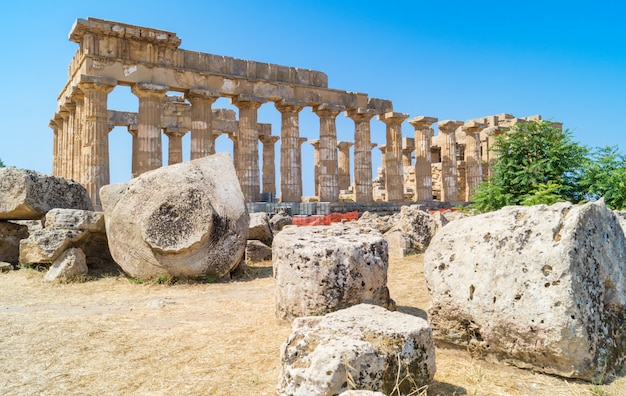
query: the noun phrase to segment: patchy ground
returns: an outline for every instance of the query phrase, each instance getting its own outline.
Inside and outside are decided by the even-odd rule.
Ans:
[[[102,395],[107,394],[178,395],[274,395],[279,373],[279,348],[290,332],[289,325],[276,321],[274,314],[273,280],[269,261],[248,271],[249,278],[227,283],[167,285],[133,283],[123,276],[109,276],[82,283],[66,284],[43,283],[43,274],[32,270],[22,270],[0,274],[0,395]],[[533,373],[529,371],[472,360],[464,350],[438,349],[436,381],[429,387],[428,395],[626,395],[626,376],[611,380],[611,384],[601,386]],[[430,299],[421,274],[422,255],[390,262],[389,287],[399,311],[424,317]]]

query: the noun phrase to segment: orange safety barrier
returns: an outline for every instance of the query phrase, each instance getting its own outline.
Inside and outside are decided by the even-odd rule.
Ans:
[[[304,226],[323,225],[330,225],[331,223],[340,222],[344,220],[349,221],[358,220],[358,211],[352,211],[354,212],[343,213],[333,213],[326,215],[315,215],[304,217],[292,217],[292,225]]]

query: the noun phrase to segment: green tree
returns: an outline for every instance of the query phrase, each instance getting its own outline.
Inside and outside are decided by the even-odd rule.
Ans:
[[[507,205],[532,204],[544,203],[549,204],[560,201],[578,202],[583,197],[578,187],[578,183],[586,163],[587,148],[573,141],[570,131],[556,128],[548,121],[534,121],[526,123],[517,123],[505,133],[496,137],[493,152],[498,158],[493,165],[493,175],[486,183],[482,183],[472,198],[473,208],[482,211],[495,210]]]
[[[5,165],[1,159],[0,160],[0,168],[5,167]]]
[[[597,199],[604,196],[606,205],[613,209],[622,209],[626,208],[626,158],[616,147],[606,146],[607,147],[595,149],[590,155],[590,159],[586,164],[581,178],[579,183],[580,189],[588,199]]]

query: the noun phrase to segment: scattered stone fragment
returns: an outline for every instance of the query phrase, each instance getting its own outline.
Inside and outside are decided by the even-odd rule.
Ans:
[[[281,348],[281,371],[278,389],[279,395],[337,395],[347,390],[350,382],[357,389],[364,389],[391,394],[398,382],[400,394],[407,394],[427,384],[433,379],[436,369],[434,343],[430,326],[425,320],[411,315],[389,311],[381,307],[365,304],[360,304],[319,317],[304,317],[295,319],[292,325],[292,332]]]

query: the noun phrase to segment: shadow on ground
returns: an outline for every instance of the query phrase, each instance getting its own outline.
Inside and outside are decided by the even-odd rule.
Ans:
[[[399,312],[407,314],[421,318],[425,320],[429,319],[428,318],[427,312],[418,308],[409,306],[397,306],[396,309]]]

